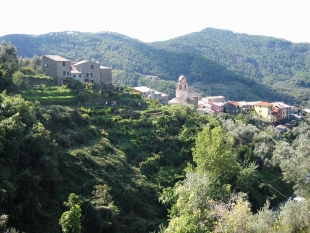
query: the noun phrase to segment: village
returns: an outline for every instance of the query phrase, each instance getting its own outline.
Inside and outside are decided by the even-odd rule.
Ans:
[[[267,120],[281,132],[285,132],[295,126],[303,118],[299,113],[298,107],[288,105],[282,102],[276,102],[254,101],[250,102],[246,101],[227,101],[224,96],[211,96],[201,97],[196,93],[192,91],[189,91],[189,86],[184,75],[181,75],[178,79],[177,85],[175,93],[175,98],[169,100],[167,94],[157,91],[145,86],[133,87],[134,90],[140,93],[145,98],[156,100],[162,104],[177,105],[192,105],[201,114],[210,114],[217,115],[220,113],[227,113],[234,116],[247,113],[251,114],[255,114],[260,117]],[[70,77],[83,83],[87,82],[94,83],[101,85],[112,85],[112,68],[103,66],[96,62],[87,60],[78,62],[73,62],[65,58],[58,55],[43,55],[43,70],[45,74],[51,76],[55,82],[59,86],[68,84]]]
[[[244,101],[226,101],[224,96],[208,96],[200,98],[197,93],[188,91],[188,86],[185,75],[181,75],[178,80],[175,97],[168,101],[168,96],[165,94],[144,86],[142,87],[134,87],[134,89],[142,94],[146,98],[151,98],[158,101],[163,104],[169,104],[173,105],[184,104],[189,104],[194,106],[200,114],[210,114],[217,115],[220,113],[227,113],[236,117],[239,114],[255,114],[260,117],[269,121],[271,125],[272,125],[281,132],[285,132],[295,126],[304,117],[299,114],[298,107],[288,105],[282,102],[276,102],[254,101],[250,102]]]

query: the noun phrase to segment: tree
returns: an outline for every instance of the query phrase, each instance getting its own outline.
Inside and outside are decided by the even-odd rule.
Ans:
[[[239,193],[237,194],[232,194],[230,200],[226,203],[219,203],[214,206],[213,214],[216,216],[217,222],[214,232],[219,233],[247,233],[246,227],[248,220],[249,216],[251,216],[250,203],[246,199],[246,195],[243,193]]]
[[[230,194],[230,186],[221,184],[217,181],[209,178],[206,173],[200,174],[196,172],[188,172],[186,178],[183,182],[177,183],[174,189],[174,195],[170,191],[166,190],[161,197],[162,202],[167,203],[176,200],[170,211],[170,222],[165,232],[177,232],[181,233],[186,232],[190,233],[193,232],[208,232],[213,229],[214,224],[214,218],[210,214],[212,210],[212,206],[218,201],[226,202],[229,198]]]
[[[11,42],[7,44],[6,42],[2,41],[0,50],[0,59],[3,63],[3,69],[7,71],[7,75],[8,77],[12,77],[12,75],[18,68],[18,63],[17,50],[16,48]]]
[[[79,196],[73,193],[71,193],[68,198],[68,202],[65,202],[64,205],[70,208],[70,210],[63,213],[59,221],[59,223],[62,227],[62,231],[65,233],[81,233],[81,222],[80,224],[81,216],[81,210],[80,205],[82,202]]]
[[[302,134],[293,142],[299,145],[294,151],[295,152],[284,158],[283,158],[280,164],[280,168],[282,169],[284,178],[286,180],[294,183],[294,188],[304,196],[310,196],[310,190],[309,183],[306,179],[306,175],[310,173],[310,155],[309,146],[310,140],[307,134]]]
[[[240,169],[240,166],[236,160],[236,156],[233,149],[233,138],[226,138],[223,131],[221,127],[216,127],[210,131],[210,127],[205,127],[202,132],[199,133],[197,137],[195,146],[193,150],[193,159],[197,165],[197,170],[201,172],[205,172],[211,177],[221,178],[229,180],[233,178],[237,174]]]

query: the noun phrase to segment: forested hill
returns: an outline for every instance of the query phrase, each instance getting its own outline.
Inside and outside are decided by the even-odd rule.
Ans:
[[[224,95],[227,99],[234,100],[246,100],[250,101],[259,100],[274,101],[278,100],[286,102],[290,104],[299,104],[303,102],[307,102],[309,93],[306,92],[300,96],[291,91],[286,93],[278,89],[273,89],[262,83],[260,79],[256,79],[255,75],[249,75],[245,72],[238,74],[234,71],[239,71],[248,67],[252,70],[249,62],[240,64],[240,68],[233,69],[229,66],[225,67],[226,63],[222,61],[224,56],[232,56],[226,48],[230,46],[234,48],[233,43],[224,45],[224,40],[228,40],[229,36],[223,35],[222,43],[215,37],[214,41],[218,41],[219,47],[209,43],[218,53],[209,59],[204,55],[203,48],[207,48],[205,44],[206,39],[198,33],[189,35],[165,42],[148,44],[140,41],[120,34],[108,32],[94,33],[70,32],[61,32],[59,33],[51,33],[38,36],[28,35],[20,35],[16,34],[0,37],[1,41],[11,42],[17,48],[19,56],[24,57],[32,57],[35,55],[41,56],[43,54],[58,54],[72,60],[78,61],[86,59],[97,61],[104,66],[112,66],[114,81],[120,83],[131,86],[142,85],[146,85],[150,87],[166,93],[172,97],[175,89],[175,82],[181,74],[185,75],[190,85],[195,87],[197,92],[201,95]],[[306,69],[304,63],[297,63],[294,69],[302,71]],[[145,78],[148,74],[157,76],[162,80],[156,81]],[[241,56],[246,49],[235,49],[240,52]],[[175,46],[180,51],[171,51]],[[234,34],[228,31],[222,32],[228,34]],[[212,54],[207,49],[205,50],[207,54]],[[209,29],[200,33],[208,32]],[[218,62],[224,64],[219,66]],[[201,47],[201,51],[197,50]]]
[[[120,34],[107,32],[97,33],[65,32],[59,33],[51,33],[39,36],[23,35],[11,35],[5,36],[0,39],[8,42],[11,41],[17,48],[19,55],[23,57],[33,57],[34,55],[49,54],[58,54],[72,60],[80,61],[86,59],[92,59],[101,63],[102,65],[109,66],[116,70],[122,70],[128,73],[133,73],[147,75],[156,75],[163,79],[176,81],[180,74],[187,76],[189,82],[199,81],[220,80],[226,81],[235,80],[240,80],[244,81],[245,79],[228,70],[214,62],[201,56],[190,53],[184,53],[168,51],[161,49],[157,49],[147,44],[137,40]]]
[[[263,36],[256,36],[232,32],[232,31],[211,28],[207,28],[201,31],[189,34],[166,41],[150,43],[155,47],[163,49],[168,49],[173,51],[188,52],[193,52],[196,54],[200,54],[230,69],[243,76],[254,78],[264,83],[273,84],[294,79],[294,83],[300,85],[308,86],[310,77],[310,43],[293,43],[286,40]]]

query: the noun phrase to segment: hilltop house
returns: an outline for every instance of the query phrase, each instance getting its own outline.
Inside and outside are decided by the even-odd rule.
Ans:
[[[112,84],[112,68],[108,67],[100,66],[100,64],[92,61],[87,61],[73,62],[69,60],[58,55],[43,55],[43,70],[46,75],[51,76],[54,80],[56,84],[60,86],[68,83],[70,78],[81,81],[82,83],[87,82],[95,83],[100,84]]]
[[[144,98],[148,98],[159,101],[159,102],[163,104],[167,104],[168,102],[168,96],[165,94],[152,89],[145,86],[142,86],[138,87],[134,87],[133,89],[141,93],[141,94]]]
[[[178,82],[176,90],[175,98],[172,99],[167,103],[172,105],[187,104],[191,104],[195,106],[196,107],[198,107],[198,94],[193,92],[189,92],[188,89],[188,85],[186,81],[186,77],[183,75],[181,75],[178,80]]]

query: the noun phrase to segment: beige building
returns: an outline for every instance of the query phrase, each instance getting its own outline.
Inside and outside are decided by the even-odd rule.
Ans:
[[[189,92],[188,89],[188,85],[186,81],[186,77],[183,75],[181,75],[178,80],[178,82],[176,90],[175,98],[171,99],[168,103],[169,104],[191,104],[197,107],[198,107],[198,94],[193,92]]]
[[[78,62],[72,62],[69,60],[58,55],[43,55],[43,70],[45,74],[52,77],[57,85],[64,85],[68,83],[68,78],[73,78],[73,79],[81,81],[82,83],[87,82],[95,83],[104,85],[108,84],[112,84],[112,68],[108,67],[100,66],[100,64],[95,62],[86,60]]]
[[[273,110],[273,106],[272,104],[267,102],[261,102],[263,101],[259,102],[254,105],[254,109],[256,113],[260,116],[265,119],[267,119],[271,122],[275,122],[277,121],[277,117],[275,112]]]
[[[142,86],[138,87],[134,87],[133,89],[141,93],[141,94],[144,98],[148,98],[151,99],[156,100],[163,104],[167,104],[168,102],[168,96],[165,94],[152,89],[145,86]]]

